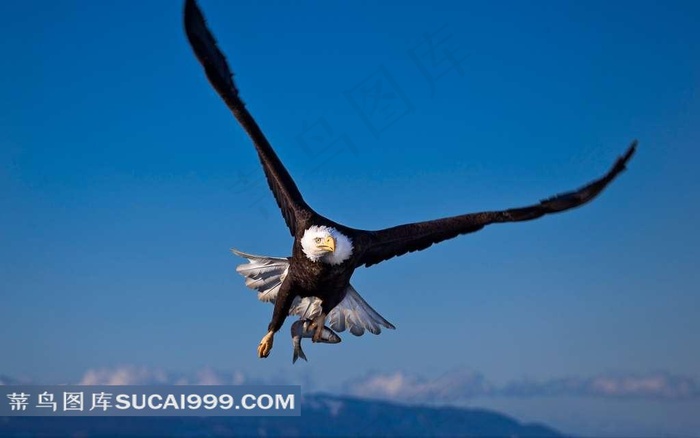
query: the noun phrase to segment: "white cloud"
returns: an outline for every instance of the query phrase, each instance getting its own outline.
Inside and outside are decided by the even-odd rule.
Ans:
[[[700,384],[691,377],[679,376],[666,373],[600,375],[592,377],[571,377],[545,380],[541,381],[527,380],[513,381],[500,386],[490,383],[479,373],[467,371],[455,371],[436,378],[428,378],[399,371],[388,373],[370,373],[361,378],[348,381],[343,388],[345,393],[360,397],[377,398],[414,403],[418,402],[437,403],[445,403],[468,400],[477,397],[492,396],[521,398],[526,397],[590,397],[636,399],[658,399],[679,400],[700,399]]]
[[[83,376],[79,384],[84,385],[131,385],[154,384],[163,384],[168,383],[169,376],[162,370],[128,365],[113,368],[93,369],[88,370]]]
[[[540,380],[525,379],[511,381],[499,386],[490,382],[480,373],[462,369],[434,377],[427,377],[400,370],[392,372],[370,373],[358,378],[352,378],[341,384],[342,393],[358,397],[383,399],[411,403],[455,403],[481,397],[494,396],[512,398],[545,397],[569,397],[623,399],[686,400],[700,400],[700,382],[691,377],[662,372],[642,374],[605,374],[589,377],[569,377]],[[140,385],[149,384],[172,385],[222,385],[299,383],[300,376],[294,373],[272,373],[266,378],[252,377],[238,370],[224,371],[207,367],[188,373],[179,373],[144,366],[125,365],[113,367],[87,370],[78,383],[84,385]],[[319,390],[306,373],[300,377],[306,382],[302,385],[303,392]],[[11,377],[0,375],[0,385],[21,383]]]
[[[347,394],[361,397],[391,399],[407,402],[452,402],[490,394],[494,391],[493,386],[487,382],[483,376],[479,373],[463,370],[458,370],[443,375],[435,379],[431,379],[400,371],[389,373],[370,373],[361,378],[349,381],[344,386],[344,390]]]
[[[525,380],[509,383],[500,390],[501,395],[522,397],[543,396],[580,396],[618,398],[672,399],[700,399],[700,386],[696,380],[690,377],[673,375],[669,373],[658,372],[645,374],[631,374],[601,375],[587,378],[573,377],[540,381]]]
[[[79,384],[84,385],[123,385],[166,384],[185,385],[189,384],[198,385],[223,385],[227,384],[236,385],[247,383],[251,383],[241,371],[221,371],[206,367],[189,374],[167,372],[159,368],[140,367],[129,365],[125,365],[111,368],[93,369],[87,371],[83,376]]]

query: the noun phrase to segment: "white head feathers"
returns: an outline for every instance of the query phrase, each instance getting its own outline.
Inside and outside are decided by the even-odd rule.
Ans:
[[[314,225],[305,231],[301,241],[303,251],[308,258],[315,262],[319,261],[336,265],[342,263],[352,255],[353,245],[350,239],[332,227]]]

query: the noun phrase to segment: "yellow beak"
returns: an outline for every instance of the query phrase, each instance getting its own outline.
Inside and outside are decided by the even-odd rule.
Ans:
[[[318,249],[319,248],[326,251],[333,252],[335,251],[335,239],[332,238],[334,237],[329,236],[327,237],[326,237],[324,241],[318,245]]]

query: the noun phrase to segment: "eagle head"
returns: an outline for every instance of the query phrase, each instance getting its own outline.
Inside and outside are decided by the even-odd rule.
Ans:
[[[321,226],[314,225],[305,230],[301,243],[302,250],[309,259],[315,262],[320,261],[326,263],[337,265],[342,263],[352,255],[353,246],[351,240],[333,227]]]

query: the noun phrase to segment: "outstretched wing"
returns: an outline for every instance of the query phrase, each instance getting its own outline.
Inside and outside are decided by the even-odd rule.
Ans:
[[[274,303],[282,283],[285,279],[288,273],[289,267],[289,260],[285,258],[258,256],[245,253],[232,249],[233,253],[244,258],[248,259],[248,263],[237,266],[236,271],[243,276],[247,287],[258,291],[258,297],[260,301]]]
[[[367,249],[356,265],[369,266],[406,253],[425,249],[434,244],[464,234],[475,232],[492,223],[514,222],[532,220],[548,214],[560,212],[580,206],[596,197],[618,174],[625,170],[625,166],[636,150],[636,139],[624,155],[619,157],[609,172],[602,177],[575,191],[561,194],[542,201],[535,205],[507,210],[476,213],[462,215],[430,221],[402,225],[378,231],[367,232]]]
[[[202,65],[211,84],[221,97],[254,143],[257,152],[270,188],[273,193],[287,225],[292,235],[297,233],[296,225],[302,213],[314,213],[303,199],[295,183],[274,151],[257,124],[246,108],[233,81],[233,75],[223,54],[218,47],[216,41],[206,25],[203,15],[194,0],[187,0],[185,4],[184,21],[186,34],[196,56]]]

